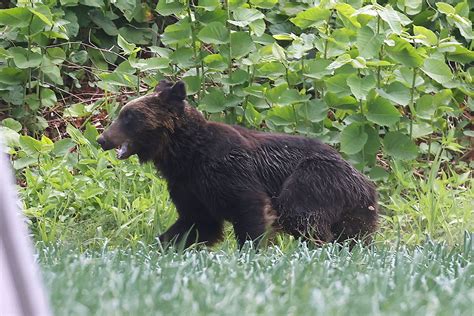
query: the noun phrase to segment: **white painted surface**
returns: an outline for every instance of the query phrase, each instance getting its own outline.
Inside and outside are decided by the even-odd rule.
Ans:
[[[0,148],[0,316],[23,316],[47,316],[51,315],[45,293],[42,286],[38,267],[34,259],[34,255],[33,248],[28,236],[28,231],[22,214],[20,210],[15,188],[13,175],[10,170],[9,162],[2,148]]]

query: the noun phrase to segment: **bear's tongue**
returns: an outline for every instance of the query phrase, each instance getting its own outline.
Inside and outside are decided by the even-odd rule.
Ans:
[[[125,159],[129,157],[130,155],[128,154],[129,150],[129,144],[126,142],[125,141],[117,150],[117,158],[120,159]]]

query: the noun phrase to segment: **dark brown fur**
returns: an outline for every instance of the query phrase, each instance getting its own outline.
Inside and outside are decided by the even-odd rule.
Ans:
[[[167,181],[170,194],[179,214],[178,220],[159,239],[164,242],[172,240],[183,241],[186,247],[197,241],[212,244],[222,239],[224,221],[231,221],[240,246],[248,239],[259,240],[269,227],[319,243],[368,236],[376,230],[378,216],[377,195],[373,184],[339,155],[335,150],[316,139],[281,134],[252,131],[241,127],[206,121],[200,113],[185,102],[185,90],[182,81],[174,85],[163,80],[153,94],[136,99],[125,106],[117,119],[98,140],[105,150],[127,144],[121,152],[124,158],[136,153],[142,162],[152,161]]]

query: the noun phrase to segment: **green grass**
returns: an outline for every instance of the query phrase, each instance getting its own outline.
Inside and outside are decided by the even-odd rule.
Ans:
[[[390,249],[384,246],[370,249],[356,246],[351,253],[345,248],[331,245],[316,249],[310,249],[304,244],[292,242],[284,249],[275,246],[264,249],[257,253],[251,249],[244,249],[240,254],[226,243],[213,251],[205,249],[196,249],[183,252],[161,251],[151,246],[140,246],[124,249],[80,252],[58,247],[40,247],[40,260],[44,269],[44,279],[50,291],[52,304],[57,315],[381,315],[471,315],[474,302],[474,272],[472,239],[466,234],[464,246],[455,248],[428,242],[412,249],[402,247]]]

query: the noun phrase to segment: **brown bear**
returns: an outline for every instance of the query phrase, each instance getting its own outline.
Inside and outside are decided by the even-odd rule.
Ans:
[[[370,236],[376,229],[378,217],[377,194],[373,184],[339,155],[334,149],[316,139],[299,136],[253,131],[240,126],[233,126],[205,120],[202,114],[185,101],[186,93],[184,83],[180,81],[175,84],[162,80],[153,93],[131,101],[122,108],[118,117],[97,140],[104,150],[116,148],[119,160],[136,154],[141,162],[153,162],[167,182],[170,196],[176,207],[179,218],[159,239],[165,243],[173,240],[183,242],[186,247],[195,242],[200,242],[210,245],[222,239],[224,220],[232,223],[240,247],[247,240],[259,241],[267,230],[280,231],[319,243]]]

